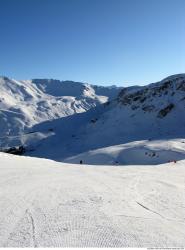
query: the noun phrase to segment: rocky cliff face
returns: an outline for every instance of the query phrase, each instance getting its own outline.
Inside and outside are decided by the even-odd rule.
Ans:
[[[185,108],[185,75],[181,75],[176,75],[165,79],[160,82],[146,86],[140,88],[134,91],[133,89],[132,92],[129,88],[123,89],[120,93],[118,97],[118,102],[125,106],[129,107],[133,110],[139,109],[144,111],[142,112],[155,112],[158,118],[162,118],[168,115],[174,109],[179,105]]]

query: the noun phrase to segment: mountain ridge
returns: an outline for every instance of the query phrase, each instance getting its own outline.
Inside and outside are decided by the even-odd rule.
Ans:
[[[163,140],[181,138],[185,138],[185,117],[183,116],[185,108],[185,74],[178,74],[166,78],[159,82],[150,84],[145,86],[136,86],[119,89],[116,89],[117,93],[112,99],[108,95],[103,97],[97,94],[99,90],[93,89],[91,85],[79,85],[83,88],[77,98],[72,99],[76,106],[80,100],[80,109],[75,112],[68,112],[54,119],[46,119],[36,123],[26,129],[23,129],[24,134],[19,136],[6,139],[1,145],[4,147],[20,145],[24,145],[27,150],[26,155],[53,159],[59,161],[63,161],[68,158],[93,150],[119,145],[140,140]],[[48,93],[48,83],[45,82],[39,89],[38,93]],[[43,112],[53,112],[53,106],[48,106],[44,107],[42,103]],[[66,101],[57,90],[56,101]],[[50,94],[46,94],[50,104],[52,99]],[[69,89],[73,87],[74,82],[70,83]],[[64,105],[62,110],[65,111],[66,106]],[[85,100],[80,99],[85,96]],[[16,112],[16,110],[11,110],[11,112]],[[59,85],[60,81],[55,82]],[[88,105],[84,108],[83,105]]]
[[[114,98],[110,90],[105,87],[106,95],[97,95],[91,85],[80,83],[67,81],[64,85],[57,84],[55,79],[53,83],[51,80],[39,80],[35,83],[31,80],[19,81],[5,77],[1,77],[0,80],[0,88],[1,92],[0,97],[0,109],[2,120],[0,127],[0,135],[14,135],[18,133],[20,134],[28,128],[43,121],[55,119],[76,113],[84,112],[90,108],[105,102],[110,98]],[[115,97],[120,88],[115,88]],[[48,86],[48,81],[53,84]]]

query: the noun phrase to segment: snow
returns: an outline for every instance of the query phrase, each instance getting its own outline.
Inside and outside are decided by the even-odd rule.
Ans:
[[[59,161],[64,161],[64,159],[80,154],[94,150],[98,150],[106,147],[135,142],[136,141],[145,141],[149,140],[156,141],[165,140],[185,139],[185,116],[182,116],[184,107],[183,108],[184,103],[180,103],[176,100],[176,106],[174,110],[163,119],[157,117],[158,111],[144,113],[142,109],[132,110],[130,107],[115,103],[111,104],[106,107],[102,106],[98,108],[92,109],[87,112],[79,114],[56,120],[52,122],[47,122],[34,127],[33,129],[41,133],[45,133],[45,129],[54,128],[54,134],[41,141],[39,140],[34,142],[35,151],[29,152],[26,155],[53,159]],[[30,148],[32,144],[24,142]],[[59,145],[56,147],[51,147],[51,145]],[[101,162],[96,162],[96,164],[101,164]],[[148,162],[148,164],[153,164],[152,162]]]
[[[89,151],[81,154],[64,159],[63,161],[69,163],[74,163],[79,164],[81,159],[85,164],[90,164],[95,165],[99,164],[104,165],[149,165],[147,164],[153,165],[160,164],[168,162],[181,160],[185,159],[185,139],[174,139],[172,140],[161,140],[147,141],[149,140],[141,141],[136,141],[124,144],[107,147]]]
[[[50,160],[11,155],[0,153],[0,247],[164,247],[184,247],[185,243],[184,233],[185,229],[185,161],[155,166],[99,166],[77,165],[55,162]]]
[[[0,77],[0,116],[2,117],[0,125],[0,136],[8,136],[22,134],[26,132],[33,126],[44,121],[48,121],[86,111],[91,108],[106,102],[116,97],[120,89],[116,87],[107,87],[101,88],[101,95],[96,93],[99,88],[94,89],[92,85],[85,83],[81,83],[69,81],[65,81],[42,79],[19,81],[5,77]]]
[[[0,78],[0,150],[16,146],[23,146],[26,150],[25,156],[15,156],[0,152],[0,247],[164,247],[185,247],[185,239],[185,118],[184,114],[185,102],[185,74],[180,74],[168,77],[157,83],[153,83],[147,86],[135,86],[121,89],[114,86],[108,87],[95,86],[85,83],[47,79],[38,79],[19,81],[4,77]],[[81,160],[83,164],[78,166]]]
[[[183,74],[169,77],[159,82],[142,87],[135,86],[121,89],[114,87],[103,87],[95,86],[85,83],[75,83],[71,81],[63,81],[43,79],[37,79],[29,81],[18,81],[7,79],[1,79],[0,86],[3,91],[1,95],[8,95],[9,99],[1,98],[0,107],[1,122],[0,127],[1,138],[0,143],[0,148],[4,148],[23,145],[26,149],[26,155],[36,157],[46,158],[58,161],[63,161],[74,158],[81,153],[85,160],[84,154],[88,154],[88,158],[87,162],[90,164],[113,164],[117,161],[124,165],[127,164],[158,164],[167,162],[172,159],[178,160],[183,159],[183,154],[178,152],[172,148],[173,153],[169,155],[168,145],[164,143],[163,152],[158,158],[147,155],[139,157],[145,153],[147,146],[141,143],[150,140],[158,142],[163,141],[184,140],[185,136],[185,116],[183,116],[185,107],[185,75]],[[105,153],[105,148],[113,146],[117,155]],[[98,155],[102,153],[106,159],[98,161]],[[14,107],[6,103],[8,99],[15,103]],[[135,155],[125,159],[125,153]],[[132,149],[128,149],[124,145],[130,143]],[[140,141],[141,145],[136,147],[134,143]],[[96,155],[96,159],[90,160],[91,155]],[[123,145],[123,149],[118,149],[118,145]],[[172,106],[171,110],[167,109]],[[9,93],[13,90],[13,94]]]

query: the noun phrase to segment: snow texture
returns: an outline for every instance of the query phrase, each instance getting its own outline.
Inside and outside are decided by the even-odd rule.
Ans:
[[[164,247],[185,247],[185,233],[185,161],[155,166],[131,166],[127,167],[111,166],[103,166],[73,165],[54,162],[55,161],[19,156],[14,156],[0,152],[0,247]]]

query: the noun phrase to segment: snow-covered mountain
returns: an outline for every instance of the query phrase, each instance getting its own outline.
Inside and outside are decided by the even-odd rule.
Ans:
[[[75,111],[66,112],[66,106],[60,106],[60,118],[52,120],[44,117],[43,121],[37,121],[35,125],[30,128],[27,133],[17,137],[9,138],[5,140],[3,146],[14,145],[24,145],[27,150],[26,155],[48,158],[60,161],[68,160],[73,156],[94,150],[135,141],[144,141],[147,148],[147,142],[158,140],[172,140],[178,138],[185,138],[185,118],[184,114],[185,106],[185,74],[180,74],[166,78],[162,81],[141,87],[130,87],[121,89],[111,88],[93,87],[89,85],[80,85],[83,90],[75,90],[73,94],[77,94],[75,101],[80,100],[80,110]],[[26,84],[31,84],[41,92],[45,95],[60,100],[64,98],[60,96],[60,91],[55,87],[61,84],[57,81],[54,81],[54,91],[50,81],[46,80],[34,80],[31,82],[20,82]],[[37,116],[39,120],[46,111],[53,113],[53,106],[48,106],[39,112],[43,113]],[[63,90],[67,96],[72,92],[74,83],[71,83],[68,89]],[[88,105],[87,108],[82,109],[82,103],[80,92]],[[92,102],[94,104],[90,106],[88,97]],[[108,164],[108,161],[102,162],[101,160],[101,164]],[[103,98],[103,90],[107,91]],[[115,95],[108,94],[109,91]],[[164,162],[163,157],[160,162]],[[47,103],[52,104],[49,100]],[[107,103],[108,98],[111,98]]]
[[[185,243],[185,198],[184,194],[185,180],[185,75],[181,74],[169,77],[160,82],[141,87],[136,86],[120,89],[113,87],[107,88],[72,82],[61,82],[54,80],[43,80],[17,81],[4,78],[0,79],[0,130],[1,134],[0,141],[2,149],[17,153],[19,149],[25,156],[15,156],[0,152],[0,247],[149,247],[167,248],[172,247],[183,248]],[[44,157],[49,159],[40,159],[28,156]],[[19,145],[22,148],[12,148]],[[91,166],[86,164],[95,164]]]
[[[116,97],[120,88],[114,87],[102,87],[94,86],[89,84],[69,81],[65,81],[42,79],[37,79],[25,81],[19,81],[10,79],[6,77],[0,77],[0,114],[1,118],[0,129],[0,135],[1,137],[18,135],[23,134],[31,127],[36,124],[46,121],[55,119],[87,111],[91,108],[108,101]]]
[[[119,93],[117,99],[83,113],[59,119],[54,121],[45,122],[34,127],[34,131],[41,133],[45,130],[53,129],[53,134],[41,140],[33,146],[34,151],[27,154],[42,157],[48,157],[52,159],[60,160],[89,151],[134,141],[145,140],[162,140],[178,138],[185,138],[185,118],[184,114],[185,102],[185,75],[177,75],[163,80],[157,83],[142,87],[126,88]],[[58,145],[57,149],[49,145]]]

